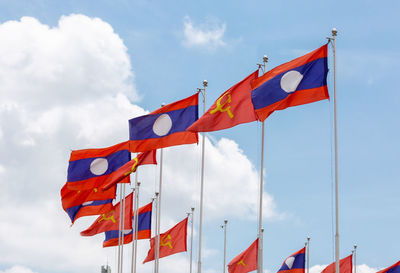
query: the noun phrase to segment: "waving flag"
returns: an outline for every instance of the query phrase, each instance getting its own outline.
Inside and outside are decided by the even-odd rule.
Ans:
[[[305,247],[300,250],[294,253],[287,258],[285,260],[278,272],[279,273],[304,273],[305,271]]]
[[[77,190],[100,188],[104,182],[106,178],[126,163],[131,160],[131,154],[129,150],[129,142],[124,142],[107,148],[97,149],[72,150],[69,162],[67,182],[68,189]],[[129,177],[127,177],[124,183],[130,183]]]
[[[400,273],[400,261],[398,261],[398,262],[387,268],[379,271],[376,273]]]
[[[119,230],[120,208],[120,201],[108,211],[99,216],[89,228],[79,233],[83,236],[90,236],[107,231],[114,230]],[[123,230],[132,230],[132,218],[133,214],[132,210],[133,196],[133,192],[125,198],[125,211],[124,226]]]
[[[260,121],[263,121],[276,110],[282,110],[290,107],[309,103],[329,98],[326,79],[328,70],[327,61],[327,44],[318,49],[287,63],[281,65],[267,72],[252,83],[253,89],[251,97],[254,108]]]
[[[339,261],[339,269],[340,273],[352,273],[352,260],[353,256],[351,255],[347,256],[349,257],[344,258]],[[321,273],[335,273],[335,262],[334,262],[321,271]]]
[[[160,234],[160,241],[159,256],[160,258],[181,252],[187,251],[187,226],[188,218],[186,218],[177,224],[172,228],[164,233]],[[151,248],[148,252],[148,254],[143,263],[145,263],[154,260],[155,254],[155,238],[153,237],[150,241]]]
[[[130,147],[132,152],[142,152],[170,146],[195,143],[199,142],[197,133],[189,132],[185,130],[198,119],[198,93],[185,99],[166,105],[147,115],[142,116],[129,120],[130,140]]]
[[[112,208],[112,201],[115,197],[116,191],[116,187],[111,187],[108,191],[103,191],[96,188],[88,190],[71,190],[67,187],[66,183],[61,190],[61,198],[63,209],[66,211],[70,218],[72,223],[79,218],[83,216],[98,215],[108,211]]]
[[[147,239],[151,238],[151,223],[152,207],[152,203],[150,203],[145,206],[141,207],[138,211],[138,229],[137,238],[138,240],[143,239]],[[118,230],[114,230],[112,231],[105,231],[105,240],[103,243],[103,247],[118,246]],[[133,230],[126,230],[124,233],[124,244],[132,242],[133,236]],[[134,225],[134,216],[131,223]]]
[[[250,122],[258,120],[251,101],[251,82],[257,78],[258,78],[258,69],[240,82],[236,84],[223,93],[201,118],[191,125],[187,130],[195,132],[204,132],[215,131],[230,128],[242,123]]]
[[[127,177],[132,173],[135,172],[138,166],[148,164],[157,164],[156,159],[156,150],[153,150],[145,152],[139,154],[136,158],[128,162],[121,167],[113,173],[107,177],[106,182],[105,180],[104,185],[102,188],[103,190],[107,190]]]
[[[258,246],[259,239],[256,239],[248,248],[233,259],[228,265],[228,269],[229,273],[245,273],[256,270],[257,268]]]

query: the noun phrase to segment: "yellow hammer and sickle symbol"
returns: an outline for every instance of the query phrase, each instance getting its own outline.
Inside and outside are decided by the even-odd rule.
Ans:
[[[123,174],[125,175],[123,176],[127,176],[132,173],[135,172],[136,168],[138,164],[138,160],[136,157],[134,160],[135,162],[132,166],[131,170]]]
[[[217,112],[227,112],[228,116],[232,119],[234,116],[230,110],[231,106],[224,107],[228,104],[231,103],[231,96],[229,91],[225,93],[216,101],[216,108],[215,108],[208,113],[213,114],[214,114]],[[222,99],[227,95],[228,97],[225,102],[221,104]]]
[[[114,210],[111,211],[105,214],[102,214],[102,218],[97,221],[100,222],[104,220],[110,220],[114,223],[116,223],[116,221],[115,221],[113,213],[114,213]]]
[[[237,263],[238,265],[241,264],[242,266],[246,266],[246,265],[243,261],[243,259],[241,260]]]
[[[161,240],[160,245],[163,246],[167,246],[171,249],[173,248],[171,244],[171,237],[168,233],[168,235],[165,235]],[[166,240],[169,240],[167,243]]]

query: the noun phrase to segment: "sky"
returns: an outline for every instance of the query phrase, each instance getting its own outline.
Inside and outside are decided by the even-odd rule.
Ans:
[[[100,265],[109,264],[116,273],[116,248],[102,249],[103,234],[83,238],[78,234],[92,223],[96,217],[82,217],[72,226],[61,206],[60,191],[66,180],[70,150],[107,147],[128,140],[128,120],[155,110],[163,103],[169,103],[192,95],[207,80],[207,108],[225,91],[254,71],[264,55],[268,56],[267,70],[307,53],[325,44],[332,28],[337,28],[337,80],[339,183],[339,229],[341,258],[349,255],[357,243],[357,273],[373,273],[400,260],[399,176],[398,172],[400,97],[396,83],[400,70],[400,33],[398,17],[400,3],[395,0],[380,2],[367,0],[345,1],[172,1],[142,0],[56,1],[36,0],[0,1],[0,215],[0,273],[29,273],[100,272]],[[264,269],[266,273],[277,272],[285,258],[302,247],[310,236],[310,273],[318,273],[334,260],[333,123],[333,99],[275,112],[265,121],[263,226],[264,230]],[[223,267],[223,222],[227,218],[227,263],[257,238],[258,222],[259,175],[261,155],[261,124],[253,121],[230,129],[206,134],[206,148],[202,267],[204,273],[222,272]],[[201,145],[191,144],[164,149],[161,230],[165,231],[184,218],[191,207],[195,207],[193,261],[196,273],[198,252]],[[142,166],[137,177],[142,182],[140,204],[148,204],[157,188],[159,176],[158,166]],[[180,253],[160,260],[160,272],[189,272],[189,253]],[[333,48],[329,46],[328,90],[333,98]],[[139,262],[144,259],[149,247],[147,239],[139,242]],[[124,272],[130,272],[130,245],[124,248]],[[144,273],[154,272],[152,264],[139,264],[138,269]]]

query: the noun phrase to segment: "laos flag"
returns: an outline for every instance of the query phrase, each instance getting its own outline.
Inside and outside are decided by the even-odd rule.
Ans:
[[[107,178],[127,162],[131,160],[131,154],[129,150],[129,142],[127,141],[107,148],[93,149],[75,150],[71,152],[68,169],[67,185],[70,190],[84,190],[88,189],[101,188]],[[121,183],[130,183],[129,176]]]
[[[377,272],[378,273],[400,273],[400,261],[398,261],[398,262],[389,267]]]
[[[318,49],[298,58],[274,68],[252,82],[252,89],[251,99],[259,120],[263,121],[276,110],[282,110],[294,106],[305,104],[322,100],[329,99],[326,79],[328,70],[327,59],[327,44]]]
[[[302,249],[294,253],[287,258],[285,260],[278,272],[281,273],[304,273],[305,271],[305,248],[302,248]]]
[[[166,105],[147,115],[142,116],[129,120],[130,148],[131,152],[143,152],[160,148],[178,145],[196,143],[198,142],[198,133],[186,131],[186,129],[198,119],[198,92],[196,94],[182,100]]]

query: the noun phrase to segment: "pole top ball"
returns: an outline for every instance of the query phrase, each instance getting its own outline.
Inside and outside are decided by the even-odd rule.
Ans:
[[[206,87],[208,86],[208,81],[206,80],[203,81],[203,86]]]
[[[337,30],[338,29],[334,28],[332,30],[332,36],[337,36]]]

